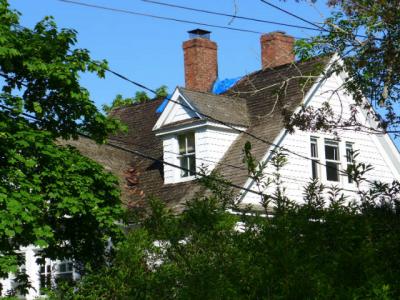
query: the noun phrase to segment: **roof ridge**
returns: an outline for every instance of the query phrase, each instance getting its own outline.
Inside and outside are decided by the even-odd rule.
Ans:
[[[222,94],[215,94],[211,92],[207,92],[201,91],[191,90],[184,87],[180,87],[178,86],[179,91],[181,88],[184,92],[185,91],[196,93],[204,94],[210,96],[216,97],[227,98],[236,100],[239,99],[243,101],[245,101],[247,100],[241,97],[234,96]]]
[[[251,76],[257,75],[259,73],[270,71],[280,71],[280,70],[288,67],[293,66],[299,67],[299,65],[308,63],[312,63],[319,59],[322,59],[326,57],[329,57],[329,54],[324,54],[326,55],[322,55],[314,56],[306,60],[302,60],[300,59],[293,62],[291,62],[273,67],[261,68],[263,69],[256,70],[245,75],[239,80],[229,89],[224,93],[226,93],[239,84],[243,82],[242,81]]]

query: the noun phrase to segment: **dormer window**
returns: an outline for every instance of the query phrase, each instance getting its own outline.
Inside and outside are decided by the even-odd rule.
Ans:
[[[184,134],[178,135],[179,151],[179,155],[178,157],[180,162],[181,172],[181,177],[187,177],[194,176],[196,171],[196,167],[195,146],[195,136],[194,132],[189,132]]]

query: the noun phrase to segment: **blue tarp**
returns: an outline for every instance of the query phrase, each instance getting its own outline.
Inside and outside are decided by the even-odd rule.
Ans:
[[[229,78],[221,80],[217,79],[213,86],[212,93],[219,95],[225,92],[238,82],[242,77],[238,77],[234,78]],[[173,94],[169,94],[163,101],[156,110],[156,113],[162,113],[167,105],[169,101]]]
[[[212,91],[212,93],[219,95],[225,92],[238,82],[242,77],[238,77],[234,78],[229,78],[221,80],[217,79],[217,80],[214,84]]]
[[[156,112],[157,113],[162,113],[165,108],[167,105],[169,100],[172,96],[172,94],[168,94],[167,96],[159,106],[157,107]]]

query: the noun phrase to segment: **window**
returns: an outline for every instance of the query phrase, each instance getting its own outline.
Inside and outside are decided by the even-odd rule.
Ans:
[[[348,174],[350,171],[354,164],[354,158],[353,147],[352,143],[346,142],[346,154],[347,170]],[[348,175],[348,183],[353,183],[353,179],[351,175],[349,174]]]
[[[63,261],[58,264],[57,269],[56,280],[57,282],[61,281],[65,281],[70,282],[73,280],[73,263],[69,261]]]
[[[73,275],[74,275],[73,264],[72,262],[67,260],[61,261],[57,263],[46,258],[45,263],[40,265],[39,275],[40,279],[40,294],[43,295],[45,291],[50,289],[56,284],[60,282],[72,282],[74,278]]]
[[[339,180],[339,170],[340,162],[339,147],[338,142],[330,140],[325,140],[325,153],[326,175],[326,179],[329,181],[334,181],[338,182]]]
[[[180,167],[182,168],[181,173],[181,177],[187,177],[195,175],[196,170],[195,151],[195,136],[193,131],[189,133],[183,134],[178,136],[179,150],[179,156],[178,156],[180,163]]]
[[[45,263],[40,265],[40,294],[44,294],[45,290],[47,290],[51,289],[52,285],[52,274],[51,261],[50,263],[49,261]]]
[[[311,137],[310,143],[311,161],[312,179],[316,179],[319,178],[318,169],[319,162],[318,155],[318,143],[317,138],[313,137]]]

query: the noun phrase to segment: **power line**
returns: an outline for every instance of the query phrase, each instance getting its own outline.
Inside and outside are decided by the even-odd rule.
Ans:
[[[106,142],[105,144],[113,148],[121,150],[141,157],[146,159],[165,164],[184,171],[193,173],[197,176],[203,177],[207,175],[197,172],[194,172],[186,168],[153,157],[136,150],[128,149],[112,143]],[[230,182],[226,182],[222,180],[218,180],[224,184],[229,185],[238,189],[250,192],[255,193],[261,196],[266,194],[259,192],[233,184],[231,185]],[[238,169],[244,170],[248,170],[247,168],[215,161],[196,157],[196,160],[201,160],[227,166]],[[143,148],[149,150],[154,150],[154,148],[136,143],[128,143],[129,145]],[[296,183],[305,183],[295,178],[281,175],[281,177],[292,181]],[[37,121],[41,121],[37,118],[29,114],[25,113],[20,113],[25,117]],[[126,142],[121,140],[117,139],[110,138],[109,140],[113,140],[117,142],[127,144]],[[0,107],[9,111],[12,111],[12,109],[1,104],[0,103]],[[77,134],[81,136],[87,138],[91,140],[91,136],[81,133]],[[357,192],[356,190],[352,190],[343,188],[341,190],[352,192]],[[178,153],[162,150],[166,152],[173,154],[178,155]],[[265,175],[269,175],[273,176],[275,174],[264,172]],[[248,177],[252,178],[251,176]]]
[[[104,144],[113,148],[121,150],[149,160],[167,165],[188,172],[192,173],[197,176],[202,177],[208,176],[207,175],[194,171],[188,169],[166,161],[161,159],[155,158],[153,156],[140,152],[140,151],[128,149],[112,143],[107,142]],[[209,177],[213,180],[228,186],[234,187],[234,188],[252,193],[262,196],[266,196],[266,194],[249,189],[221,179],[213,177]],[[33,120],[40,121],[39,119],[34,116],[30,115],[26,113],[20,113],[25,117]],[[4,105],[0,104],[0,108],[5,109],[12,112],[12,109]],[[82,133],[78,133],[78,135],[87,138],[91,140],[91,138],[89,135]],[[273,197],[274,196],[268,196]]]
[[[294,155],[307,160],[314,161],[313,159],[307,156],[298,153],[285,147],[281,146],[257,136],[244,130],[242,130],[233,126],[232,125],[217,119],[209,115],[195,110],[190,106],[178,101],[174,100],[169,97],[164,98],[169,102],[175,103],[196,113],[217,123],[225,126],[236,131],[237,132],[242,133],[251,137],[261,142],[274,147],[280,150]],[[126,80],[131,83],[135,85],[145,89],[155,95],[157,95],[156,91],[144,85],[132,80],[121,74],[115,71],[108,69],[106,69],[113,74],[124,80]],[[333,167],[323,163],[319,161],[315,161],[320,165],[329,168],[333,168]],[[325,80],[330,73],[326,71],[326,74],[321,78],[319,82]],[[339,170],[337,171],[342,175],[348,175],[346,172]],[[370,181],[366,181],[370,183]]]
[[[263,0],[259,0],[265,4],[270,6],[293,17],[302,21],[315,27],[319,29],[319,31],[323,31],[329,33],[336,33],[339,31],[332,31],[325,28],[300,16],[289,11],[271,3],[269,1]],[[368,36],[357,34],[355,34],[356,37],[369,38]],[[376,37],[372,38],[376,40],[383,40],[383,39]],[[141,0],[143,1],[145,0]]]
[[[191,24],[210,27],[235,31],[242,32],[257,34],[262,34],[262,32],[246,29],[234,27],[218,25],[201,22],[179,19],[170,17],[166,17],[152,14],[143,13],[135,11],[115,8],[81,2],[70,0],[58,0],[58,1],[71,4],[77,5],[104,10],[122,13],[140,16],[154,18],[156,19],[172,21],[182,23]]]
[[[175,4],[156,1],[150,0],[143,0],[141,1],[146,2],[164,6],[186,10],[204,13],[214,15],[229,17],[239,19],[256,22],[276,25],[289,27],[294,28],[304,29],[306,30],[321,31],[318,29],[304,26],[278,22],[255,18],[230,14],[219,12],[209,10],[201,9],[185,6],[177,5]]]
[[[199,172],[190,170],[181,166],[168,162],[164,160],[155,158],[152,156],[144,153],[140,151],[128,149],[112,143],[106,142],[105,145],[109,146],[116,149],[133,154],[140,157],[156,162],[164,164],[184,171],[192,173],[196,176],[201,177],[206,177],[207,175]],[[238,185],[215,177],[208,177],[212,180],[237,189],[255,194],[261,196],[267,196],[275,200],[276,200],[276,197],[269,195],[247,188]],[[34,116],[30,115],[26,113],[20,113],[25,117],[33,120],[40,121],[39,119]],[[82,133],[78,133],[78,135],[92,140],[90,136]],[[12,109],[4,105],[0,104],[0,107],[9,111],[12,111]],[[280,177],[285,178],[291,180],[295,182],[301,182],[297,179],[291,178],[283,176]],[[346,189],[342,188],[344,189],[340,189],[351,192],[356,192],[358,191]],[[266,175],[273,175],[275,174],[270,174],[266,173]],[[138,146],[140,145],[135,144],[131,145]],[[122,142],[118,140],[114,141]],[[149,149],[151,147],[145,147]],[[237,166],[233,167],[241,168]]]
[[[269,2],[265,0],[259,0],[262,2],[270,6],[283,12],[300,20],[317,28],[321,31],[328,31],[328,30],[310,21],[306,20],[306,19],[288,11],[280,7]]]
[[[307,156],[298,153],[294,151],[278,145],[266,140],[259,137],[246,131],[237,128],[227,123],[195,110],[193,108],[178,101],[173,100],[167,96],[166,100],[174,103],[186,108],[222,125],[226,126],[240,133],[246,134],[251,137],[264,143],[279,149],[288,153],[290,153],[307,160],[314,161],[313,159]],[[104,68],[109,72],[122,79],[131,83],[156,95],[158,95],[156,91],[142,84],[132,80],[121,74],[108,68]],[[329,75],[329,71],[321,78],[320,82],[324,80]],[[317,161],[318,164],[326,167],[330,168],[332,167]],[[347,173],[339,170],[342,175],[347,175]],[[99,65],[98,63],[93,61],[93,63]],[[61,1],[68,1],[66,0],[58,0]]]
[[[299,157],[307,160],[314,161],[313,159],[307,156],[298,153],[285,147],[276,144],[267,140],[261,138],[255,135],[244,130],[239,129],[227,123],[195,110],[191,107],[178,101],[174,100],[169,97],[164,98],[170,102],[177,104],[181,106],[199,114],[211,120],[234,130],[240,133],[246,134],[251,137],[268,145],[273,146],[278,149],[285,152],[290,153]],[[104,68],[109,72],[120,78],[148,91],[156,95],[158,95],[156,91],[142,84],[132,80],[121,74],[108,68]],[[319,161],[316,161],[319,165],[327,167],[332,169],[332,167],[323,163]],[[345,172],[339,170],[339,173],[343,175],[349,175]],[[322,81],[329,73],[328,71],[321,80]],[[95,61],[93,63],[98,65]]]
[[[237,169],[248,171],[248,168],[243,167],[225,163],[218,161],[209,160],[209,159],[195,157],[196,162],[197,160],[204,161],[214,163],[217,165],[221,165],[226,166]],[[125,144],[125,145],[130,146],[138,147],[149,150],[154,150],[154,147],[146,146],[147,145],[138,144],[137,142],[133,143],[130,142],[128,143],[125,141],[113,138],[109,138],[108,140],[114,141]],[[280,177],[286,180],[291,181],[295,183],[299,183],[304,184],[305,182],[300,180],[297,178],[289,176],[281,175],[280,173]],[[163,151],[163,152],[173,154],[179,156],[180,154],[172,151],[164,150]],[[341,190],[358,193],[357,192],[359,191],[349,189],[341,188]],[[264,170],[263,175],[275,176],[274,175],[276,174],[265,172]],[[249,177],[249,178],[254,179],[254,177],[250,176]],[[325,186],[325,188],[330,188],[327,186]]]
[[[164,98],[169,102],[175,103],[196,113],[219,124],[223,125],[238,132],[249,136],[259,141],[268,145],[273,146],[283,151],[293,154],[297,156],[311,161],[312,159],[307,156],[303,155],[291,150],[259,137],[255,135],[244,130],[239,129],[232,125],[215,118],[209,115],[195,110],[191,107],[179,101],[174,100],[169,97]],[[156,91],[137,82],[127,78],[127,77],[117,72],[107,69],[117,76],[122,79],[127,81],[137,86],[144,88],[155,95],[157,95]],[[326,165],[319,163],[324,166]]]
[[[205,114],[196,111],[198,113],[203,116],[221,124],[231,128],[237,131],[248,135],[267,144],[288,152],[303,158],[310,160],[313,160],[307,156],[302,155],[296,152],[283,147],[273,143],[260,138],[254,135],[242,130],[240,130],[226,123]],[[134,150],[126,149],[117,145],[111,144],[109,143],[107,144],[113,147],[118,147],[121,149],[148,159],[151,159],[158,162],[178,168],[185,171],[189,171],[189,170],[165,161],[147,155]],[[107,71],[112,73],[120,78],[129,82],[137,86],[153,93],[157,95],[156,91],[144,85],[132,80],[121,74],[110,69],[106,68]],[[179,102],[171,99],[166,100],[176,103],[193,111],[195,110],[190,107]],[[231,185],[236,188],[254,193],[253,190],[244,188],[237,185]],[[24,113],[21,114],[32,119],[39,120],[34,117]],[[2,105],[0,106],[1,108],[10,109]],[[82,134],[79,135],[89,138],[89,136]],[[317,162],[321,165],[328,167],[327,165]],[[260,195],[262,195],[262,193],[255,192]],[[343,174],[347,174],[340,171]],[[59,0],[62,1],[67,1],[65,0]]]
[[[225,163],[212,160],[204,158],[195,157],[195,160],[207,162],[211,163],[216,164],[227,166],[232,168],[241,170],[245,170],[247,171],[248,169],[244,167]],[[122,143],[131,145],[150,150],[154,150],[154,147],[152,147],[137,143],[138,142],[132,143],[131,142],[127,143],[126,141],[114,138],[109,138],[109,140],[118,142],[122,142]],[[178,156],[180,155],[180,153],[172,152],[174,151],[163,150],[164,153],[169,153]]]

